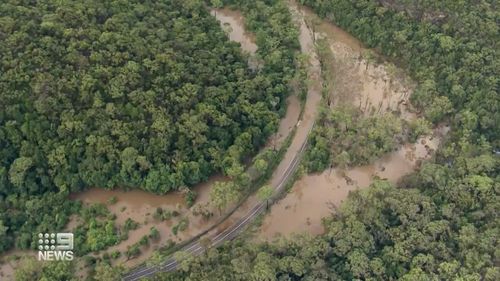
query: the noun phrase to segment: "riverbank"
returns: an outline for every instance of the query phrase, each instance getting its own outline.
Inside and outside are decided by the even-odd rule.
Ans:
[[[315,235],[323,233],[322,218],[327,216],[346,199],[351,191],[367,188],[376,179],[385,179],[392,183],[397,183],[401,178],[417,169],[422,161],[429,160],[450,128],[443,125],[433,129],[431,134],[419,137],[415,143],[406,143],[370,164],[345,169],[331,168],[319,173],[305,175],[296,182],[286,196],[274,205],[263,220],[258,239],[270,240],[279,235],[287,236],[296,233],[307,233]],[[297,18],[305,18],[313,33],[317,44],[321,39],[331,56],[327,62],[322,58],[323,67],[329,71],[323,71],[325,81],[323,95],[324,101],[328,103],[327,110],[334,110],[338,107],[348,105],[356,108],[366,116],[379,116],[383,114],[393,114],[402,120],[410,122],[419,118],[417,113],[411,106],[409,99],[415,84],[403,71],[365,47],[361,42],[333,24],[319,18],[308,8],[292,4]]]

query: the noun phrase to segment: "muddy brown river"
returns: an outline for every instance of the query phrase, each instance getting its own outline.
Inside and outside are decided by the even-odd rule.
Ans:
[[[273,206],[264,219],[257,240],[271,240],[277,236],[298,233],[322,234],[323,230],[321,219],[327,216],[346,199],[350,191],[366,188],[377,178],[384,179],[396,184],[402,177],[414,171],[421,161],[430,158],[449,128],[444,125],[434,129],[432,135],[421,137],[415,144],[407,144],[369,165],[341,170],[335,169],[327,170],[322,173],[306,175],[297,181],[287,195]],[[338,27],[318,18],[309,8],[299,7],[292,3],[291,5],[297,19],[305,18],[316,39],[326,39],[334,59],[330,61],[333,71],[327,78],[334,82],[329,95],[333,101],[332,108],[339,104],[350,104],[357,107],[367,115],[392,112],[407,120],[418,118],[408,100],[414,84],[402,71],[390,63],[377,64],[365,55],[372,52],[365,48],[361,42]]]
[[[354,168],[343,172],[336,170],[305,176],[296,183],[289,194],[274,206],[265,218],[259,236],[264,239],[269,239],[278,234],[284,234],[306,232],[317,234],[322,232],[321,218],[331,213],[331,204],[336,206],[346,198],[349,191],[367,187],[375,175],[395,182],[415,168],[419,160],[429,157],[447,128],[436,129],[434,135],[422,138],[415,144],[409,144],[388,155],[371,165]],[[154,195],[140,190],[128,191],[93,188],[84,192],[71,195],[71,199],[78,200],[88,203],[105,203],[117,217],[116,223],[121,226],[128,217],[140,223],[140,227],[129,232],[129,239],[109,248],[106,252],[117,250],[124,252],[129,246],[138,242],[142,236],[148,234],[150,227],[155,226],[161,233],[160,240],[140,249],[142,254],[137,258],[128,261],[123,257],[114,262],[129,267],[139,264],[152,255],[154,250],[166,244],[168,240],[179,242],[195,235],[206,229],[216,221],[218,212],[209,220],[204,220],[199,216],[194,216],[191,209],[187,208],[181,194]],[[366,50],[359,41],[334,25],[321,21],[320,25],[315,28],[317,38],[326,38],[335,57],[333,63],[336,70],[332,77],[336,86],[330,95],[338,102],[347,102],[357,105],[366,112],[397,110],[401,111],[403,117],[412,118],[416,117],[401,99],[407,100],[412,88],[411,84],[401,78],[395,69],[386,65],[376,65],[361,57]],[[313,35],[307,27],[304,20],[316,17],[308,10],[291,5],[300,27],[300,38],[303,52],[310,55],[310,65],[309,78],[311,82],[303,118],[299,123],[300,101],[294,96],[289,96],[287,112],[280,125],[272,145],[279,146],[294,127],[298,126],[297,134],[282,162],[275,171],[271,184],[275,184],[308,134],[307,128],[314,122],[317,104],[321,98],[319,62],[315,55]],[[243,18],[239,12],[228,9],[220,9],[211,11],[220,22],[230,39],[240,43],[243,50],[251,55],[256,52],[255,35],[245,31]],[[217,176],[195,187],[198,197],[195,203],[203,205],[208,202],[210,186],[214,181],[225,179]],[[152,216],[157,207],[179,211],[180,216],[169,221],[161,222],[155,221]],[[236,213],[215,231],[223,229],[243,214],[258,200],[252,196]],[[189,218],[189,229],[174,236],[170,230],[181,217]],[[0,268],[0,280],[11,280],[14,262],[5,262]],[[32,255],[31,251],[13,251],[3,257],[4,262],[9,256],[20,255]],[[71,231],[80,221],[74,217],[66,228]],[[110,197],[117,197],[117,202],[111,205],[107,204]],[[78,269],[80,278],[85,277],[85,272]]]
[[[307,75],[309,79],[307,97],[302,118],[295,125],[297,129],[293,139],[282,160],[274,171],[268,184],[274,187],[278,186],[297,153],[300,151],[303,144],[307,138],[316,118],[317,111],[321,98],[321,72],[320,63],[315,53],[314,40],[305,23],[302,18],[297,18],[297,23],[299,27],[299,39],[302,53],[309,55],[309,65]],[[235,223],[249,211],[260,200],[254,195],[248,198],[226,221],[218,227],[215,231],[221,231],[227,227]],[[295,103],[294,107],[288,109],[287,116],[291,115],[292,117],[286,117],[281,122],[280,131],[285,130],[289,132],[293,127],[289,127],[295,123],[291,120],[297,120],[300,107],[298,100],[292,101],[289,100],[289,105]]]
[[[374,61],[384,59],[368,49],[357,39],[338,27],[320,18],[307,7],[300,7],[300,13],[306,20],[309,26],[314,29],[316,38],[326,40],[333,55],[333,60],[329,62],[333,71],[328,79],[333,82],[334,87],[329,94],[332,101],[332,106],[344,103],[355,105],[360,108],[366,115],[387,112],[398,112],[405,119],[411,119],[416,117],[411,108],[408,99],[415,85],[413,81],[407,77],[403,71],[387,60],[380,64]]]
[[[323,230],[321,219],[334,211],[331,207],[338,207],[347,197],[351,191],[367,188],[376,178],[385,179],[392,183],[397,183],[401,178],[414,170],[421,161],[430,158],[449,128],[444,126],[434,130],[433,135],[420,138],[415,144],[408,144],[369,165],[357,167],[345,170],[332,169],[321,173],[305,175],[295,183],[288,195],[272,206],[270,213],[265,217],[261,230],[260,237],[266,240],[271,240],[278,235],[288,235],[294,233],[322,234]]]

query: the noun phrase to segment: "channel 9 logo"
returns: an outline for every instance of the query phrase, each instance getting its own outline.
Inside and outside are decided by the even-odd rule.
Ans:
[[[38,233],[38,260],[49,261],[69,261],[73,260],[74,256],[73,252],[74,240],[73,233]]]

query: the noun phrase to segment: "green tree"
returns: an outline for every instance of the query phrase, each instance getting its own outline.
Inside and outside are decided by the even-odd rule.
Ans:
[[[222,8],[223,6],[223,1],[221,0],[210,0],[210,2],[213,8],[218,9]],[[218,11],[214,10],[214,15],[217,16],[217,12]]]
[[[348,152],[346,151],[342,151],[341,153],[337,155],[334,159],[334,163],[339,167],[342,169],[344,169],[348,167],[351,162],[350,156]]]
[[[274,189],[269,185],[264,185],[259,189],[257,193],[257,197],[261,200],[266,202],[266,210],[269,206],[269,201],[274,193]]]
[[[180,268],[185,271],[187,271],[189,267],[190,262],[191,262],[193,257],[190,253],[183,251],[176,251],[173,256],[178,263],[180,264]]]
[[[206,181],[213,173],[230,171],[242,189],[248,187],[249,177],[242,169],[245,160],[250,158],[276,129],[288,90],[289,79],[295,76],[295,55],[298,48],[296,37],[297,31],[284,13],[284,7],[261,10],[279,26],[287,21],[287,26],[277,31],[255,17],[249,17],[248,30],[264,39],[259,50],[261,68],[249,70],[248,59],[239,46],[229,39],[202,1],[164,1],[148,2],[133,0],[118,4],[92,0],[61,1],[49,0],[43,3],[38,1],[25,2],[21,5],[1,4],[0,29],[0,142],[0,198],[17,198],[3,205],[0,214],[8,213],[13,218],[0,217],[7,229],[7,246],[30,247],[33,233],[39,230],[46,231],[48,225],[62,229],[72,209],[60,197],[89,187],[114,188],[141,188],[149,192],[164,193]],[[53,198],[51,207],[41,206],[40,201]],[[212,1],[214,7],[221,7],[226,1]],[[85,241],[88,229],[80,229]],[[102,232],[92,229],[89,234],[93,236]],[[92,244],[100,244],[92,237]]]
[[[212,242],[210,238],[206,237],[203,237],[199,242],[201,246],[202,246],[204,250],[204,253],[207,257],[208,255],[208,251],[211,246],[212,246]]]
[[[41,268],[38,264],[35,259],[31,258],[24,258],[20,260],[19,265],[15,272],[15,280],[23,281],[34,280],[39,280],[41,277]]]
[[[254,164],[255,169],[261,174],[267,173],[266,172],[268,167],[268,163],[267,162],[265,159],[257,159]]]
[[[212,188],[210,192],[210,199],[213,206],[217,208],[221,215],[223,209],[227,207],[229,204],[234,202],[238,199],[240,195],[233,182],[216,182]]]
[[[13,161],[9,171],[9,177],[10,181],[14,186],[19,187],[20,187],[24,184],[25,178],[27,172],[33,165],[34,164],[32,158],[28,157],[20,157]]]
[[[2,241],[0,244],[0,252],[4,251],[5,250],[10,246],[8,242],[9,239],[7,235],[8,227],[4,225],[3,221],[1,219],[0,222],[0,241]]]
[[[121,277],[122,272],[122,268],[118,266],[112,266],[105,262],[98,262],[95,267],[95,273],[93,277],[95,281],[112,281],[119,280]]]
[[[443,96],[438,96],[440,97],[435,97],[431,104],[427,109],[426,107],[425,113],[426,117],[433,122],[441,121],[443,117],[448,114],[452,112],[453,106],[447,97]]]
[[[149,235],[149,238],[156,240],[158,240],[160,237],[160,233],[157,229],[156,227],[151,227]]]
[[[431,129],[431,124],[427,121],[426,120],[421,118],[417,118],[409,123],[410,132],[409,139],[411,142],[415,142],[419,136],[423,135],[428,134],[431,132],[430,127]]]
[[[261,281],[259,280],[272,281],[277,280],[276,275],[276,268],[275,261],[272,256],[267,253],[261,253],[257,254],[256,260],[252,269],[251,275],[250,276],[250,280]]]
[[[54,262],[50,263],[43,267],[43,272],[41,278],[38,280],[42,281],[63,280],[77,281],[77,279],[73,277],[74,268],[73,263],[67,261],[63,262],[57,261],[59,262]]]

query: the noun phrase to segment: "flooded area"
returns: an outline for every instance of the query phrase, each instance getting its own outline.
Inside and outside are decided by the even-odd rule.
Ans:
[[[321,100],[321,70],[320,63],[315,52],[314,41],[311,33],[302,17],[295,18],[300,29],[299,38],[302,53],[309,56],[308,78],[309,82],[307,96],[302,117],[295,125],[297,129],[293,139],[282,160],[278,166],[274,171],[271,178],[267,183],[275,188],[281,186],[283,178],[289,168],[292,164],[296,155],[301,152],[304,143],[308,137],[309,133],[313,127]],[[226,220],[210,234],[217,233],[234,224],[240,218],[246,215],[260,200],[253,194]],[[290,125],[295,123],[291,121],[281,121],[280,130],[291,129]],[[297,99],[295,107],[296,113],[300,112],[299,107],[299,102]],[[297,10],[295,6],[291,6],[292,11],[296,12]],[[288,110],[287,116],[295,111]],[[284,120],[288,119],[286,116]]]
[[[116,215],[115,225],[118,229],[122,228],[128,218],[140,223],[137,229],[128,231],[128,239],[99,253],[91,254],[97,257],[105,252],[110,253],[117,250],[122,253],[120,258],[113,260],[113,265],[121,264],[127,267],[132,267],[144,261],[151,256],[153,251],[173,241],[177,243],[183,240],[194,236],[203,231],[215,222],[219,218],[218,213],[214,212],[214,216],[209,219],[205,219],[200,215],[195,215],[193,211],[196,205],[202,206],[208,203],[210,187],[215,181],[227,180],[220,176],[214,176],[207,182],[197,185],[193,189],[197,194],[195,206],[187,208],[182,192],[174,192],[164,195],[158,195],[139,190],[124,191],[120,189],[106,190],[99,188],[92,188],[79,193],[70,194],[70,200],[79,200],[86,204],[103,203],[111,213]],[[18,258],[22,256],[35,256],[37,252],[28,250],[12,250],[2,255],[0,267],[0,280],[14,280],[13,272],[18,262]],[[141,255],[135,258],[128,260],[124,254],[128,247],[139,242],[142,237],[149,234],[151,227],[155,227],[160,232],[160,238],[156,240],[151,240],[149,246],[140,247]],[[155,219],[153,216],[159,206],[162,210],[177,211],[179,215],[168,220],[163,221]],[[189,226],[185,231],[181,231],[176,235],[172,234],[172,229],[180,220],[185,218],[189,219]],[[75,228],[82,223],[80,216],[72,215],[64,230],[74,232]],[[77,258],[77,276],[83,279],[87,274],[82,258]],[[110,203],[110,198],[115,198],[116,203]]]
[[[35,253],[34,251],[14,249],[7,252],[0,258],[0,280],[14,280],[15,269],[16,269],[19,263],[21,258],[26,257],[35,258]]]
[[[101,203],[106,205],[111,212],[117,214],[117,218],[116,223],[120,224],[124,223],[127,217],[139,222],[144,222],[147,213],[153,213],[159,207],[166,209],[178,209],[181,213],[187,209],[182,192],[174,192],[164,195],[158,195],[140,190],[134,190],[126,191],[119,189],[111,190],[107,190],[100,188],[92,188],[82,192],[69,195],[71,200],[80,200],[85,203]],[[224,179],[219,176],[211,179],[207,182],[200,184],[192,189],[197,193],[197,203],[208,201],[209,193],[209,185],[218,180]],[[107,202],[114,197],[117,203],[111,204]]]
[[[13,261],[4,261],[0,266],[0,280],[13,280],[14,278],[14,273],[16,265],[17,264],[12,264],[15,262]]]
[[[335,169],[327,170],[322,173],[306,175],[296,182],[288,195],[272,206],[270,213],[264,219],[259,236],[263,239],[270,240],[278,235],[288,235],[294,233],[322,234],[323,230],[321,219],[332,213],[334,208],[339,206],[351,191],[367,188],[376,179],[385,179],[392,183],[396,183],[404,176],[412,172],[424,160],[430,158],[449,128],[444,126],[434,130],[433,135],[420,138],[415,144],[408,144],[369,165],[343,170]]]
[[[301,7],[300,9],[308,23],[315,32],[315,40],[326,40],[334,58],[329,62],[333,73],[329,73],[329,79],[333,86],[329,94],[330,106],[333,107],[339,104],[351,104],[358,107],[367,115],[388,112],[398,113],[404,119],[411,119],[416,117],[409,103],[409,97],[415,86],[414,82],[409,79],[402,70],[367,48],[357,39],[338,27],[318,17],[308,7]]]
[[[278,131],[268,143],[278,147],[296,126],[297,131],[283,159],[274,172],[269,183],[274,187],[279,185],[284,175],[307,138],[316,118],[318,106],[321,102],[322,83],[320,62],[316,55],[314,43],[315,38],[326,38],[334,56],[332,64],[334,70],[331,76],[334,82],[330,95],[333,101],[332,106],[342,102],[356,105],[367,114],[376,114],[383,111],[398,112],[404,118],[416,118],[407,102],[413,86],[392,65],[377,65],[366,55],[367,51],[358,40],[333,25],[323,22],[314,28],[316,35],[310,31],[310,19],[315,17],[309,10],[297,7],[292,2],[289,7],[296,15],[296,20],[300,28],[299,39],[303,53],[309,55],[310,66],[308,72],[309,87],[303,115],[299,121],[301,107],[297,96],[290,96],[287,101],[288,108],[285,116],[281,121]],[[283,199],[275,204],[264,220],[261,229],[261,238],[270,239],[276,235],[305,232],[317,234],[322,232],[321,218],[328,215],[332,210],[332,206],[338,206],[347,196],[350,191],[368,187],[375,177],[385,178],[392,182],[396,182],[403,176],[414,170],[422,160],[429,158],[447,129],[439,128],[434,131],[433,135],[420,138],[417,143],[405,145],[370,165],[344,170],[328,170],[320,174],[306,175],[295,184],[291,192]],[[94,188],[69,196],[73,200],[80,200],[86,203],[104,203],[116,217],[116,225],[121,228],[129,217],[140,224],[136,230],[131,230],[128,235],[129,239],[107,249],[106,252],[120,251],[123,255],[113,262],[128,267],[132,267],[143,262],[152,255],[153,251],[173,241],[177,243],[197,235],[207,229],[221,218],[219,212],[211,210],[215,215],[208,219],[194,213],[197,207],[208,208],[210,186],[215,182],[226,178],[216,176],[194,188],[198,196],[193,207],[187,207],[182,193],[178,192],[165,195],[156,195],[140,190],[125,191]],[[245,31],[243,16],[237,11],[226,9],[219,9],[210,11],[221,23],[231,40],[239,42],[243,51],[253,54],[257,51],[254,35]],[[128,260],[123,254],[129,246],[137,243],[143,236],[148,234],[153,226],[160,232],[160,238],[141,248],[141,256]],[[255,196],[251,196],[226,220],[211,232],[219,232],[226,228],[251,209],[258,200]],[[0,266],[0,280],[12,280],[13,264],[6,260],[15,255],[10,253],[4,256],[4,263]],[[164,221],[156,220],[153,216],[157,208],[178,212],[180,216]],[[171,228],[186,217],[189,221],[188,229],[174,235]],[[72,217],[65,230],[71,231],[81,223],[78,217]],[[113,197],[117,199],[115,203],[108,202]],[[79,273],[80,278],[84,277],[86,273]]]
[[[244,18],[240,11],[225,8],[221,9],[212,9],[211,14],[215,16],[220,22],[222,28],[227,33],[230,40],[240,43],[242,50],[252,55],[256,53],[258,47],[256,44],[256,39],[255,34],[246,31],[245,27]],[[287,107],[286,114],[280,123],[277,133],[272,136],[265,147],[272,147],[276,148],[281,146],[298,121],[301,109],[300,102],[297,96],[292,95],[287,98]],[[250,58],[249,62],[251,68],[256,67],[257,62]]]
[[[306,175],[297,181],[285,198],[276,203],[265,217],[260,230],[259,239],[270,240],[278,235],[288,235],[294,233],[321,234],[323,230],[321,219],[329,214],[347,198],[349,192],[368,187],[376,179],[385,179],[396,184],[401,178],[415,170],[423,160],[430,158],[449,128],[444,125],[434,129],[432,135],[421,137],[415,144],[406,144],[369,165],[350,168],[346,170],[335,169],[327,170],[322,173]],[[309,27],[313,31],[315,40],[325,39],[333,60],[324,62],[330,64],[331,73],[323,74],[325,81],[330,81],[332,86],[327,96],[331,109],[340,104],[349,104],[357,107],[366,115],[374,115],[389,112],[393,113],[407,120],[414,120],[417,116],[409,102],[410,95],[415,85],[403,72],[392,64],[387,62],[381,64],[375,61],[380,61],[372,51],[365,48],[358,40],[341,29],[319,18],[308,9],[291,4],[297,18],[303,17]]]
[[[294,95],[290,95],[286,100],[287,104],[286,114],[280,123],[277,132],[270,137],[265,147],[268,148],[272,147],[272,148],[276,149],[280,147],[297,124],[298,123],[301,110],[301,105],[298,97]]]
[[[128,218],[140,223],[136,230],[129,230],[128,239],[97,254],[92,254],[96,256],[106,252],[120,251],[123,255],[112,263],[116,265],[120,264],[126,267],[132,267],[141,263],[151,256],[155,250],[172,242],[178,243],[195,236],[204,231],[220,219],[220,212],[212,210],[208,205],[209,201],[210,186],[216,181],[227,180],[220,176],[215,176],[208,181],[194,187],[197,197],[195,204],[191,209],[187,207],[182,192],[174,192],[164,195],[158,195],[139,190],[124,191],[120,189],[108,190],[97,188],[91,188],[83,192],[71,194],[70,200],[79,200],[87,204],[100,203],[105,204],[110,212],[116,215],[115,225],[120,229]],[[244,25],[244,19],[238,11],[225,9],[211,11],[220,20],[230,39],[239,42],[243,50],[251,54],[255,53],[257,49],[255,38],[252,34],[245,32]],[[268,144],[279,148],[296,125],[301,111],[300,102],[296,96],[290,96],[287,100],[287,111],[279,126],[277,133],[269,140]],[[14,269],[17,263],[16,258],[21,255],[35,256],[35,251],[19,251],[15,250],[3,255],[3,262],[0,266],[0,280],[12,280]],[[149,246],[141,246],[141,255],[132,259],[127,259],[124,254],[128,247],[138,243],[142,237],[149,234],[151,227],[155,227],[160,233],[160,239],[150,242]],[[166,221],[157,220],[153,216],[157,208],[179,212],[178,216]],[[188,228],[174,236],[171,229],[182,219],[186,219],[190,222]],[[250,197],[233,216],[236,217],[250,208],[258,200],[254,197]],[[72,216],[65,230],[72,231],[83,222],[78,216]],[[85,278],[87,273],[81,262],[77,262],[77,273],[80,278]],[[196,209],[202,209],[212,212],[213,216],[207,219],[196,213]],[[230,218],[212,232],[220,232],[233,221]],[[112,197],[116,202],[110,203]]]
[[[296,125],[299,120],[301,109],[301,105],[298,97],[294,95],[287,97],[287,106],[286,113],[284,117],[281,121],[277,133],[277,147],[281,146],[283,142],[293,129]]]
[[[131,267],[141,263],[151,256],[153,251],[172,242],[180,242],[191,237],[195,236],[206,229],[217,220],[218,215],[215,211],[213,216],[207,220],[200,215],[195,215],[194,209],[196,205],[203,206],[208,206],[210,187],[214,182],[228,180],[220,176],[214,176],[208,181],[194,187],[193,190],[198,194],[194,206],[190,208],[187,207],[182,192],[174,192],[164,195],[157,195],[140,190],[122,191],[124,190],[106,190],[99,188],[93,188],[77,194],[70,195],[71,200],[80,200],[86,204],[95,203],[101,203],[105,204],[110,212],[116,215],[116,225],[121,228],[129,218],[139,223],[139,227],[134,230],[130,230],[128,234],[128,239],[108,248],[106,252],[111,253],[116,250],[122,252],[122,256],[112,262],[115,264],[121,264],[127,267]],[[149,234],[151,227],[155,227],[160,232],[160,238],[157,240],[152,240],[149,246],[145,246],[141,247],[141,255],[133,259],[129,259],[123,254],[128,247],[139,242],[142,237]],[[164,221],[153,218],[157,208],[170,211],[175,211],[180,215]],[[180,231],[177,235],[173,235],[172,228],[183,219],[188,219],[189,225],[185,231]],[[109,203],[110,198],[116,198],[116,203]],[[77,226],[72,219],[69,225]],[[67,228],[70,232],[73,229]]]
[[[255,54],[258,48],[255,42],[256,42],[255,35],[251,33],[246,31],[244,27],[244,18],[240,12],[235,10],[225,8],[223,9],[215,9],[211,10],[211,14],[215,16],[220,22],[224,31],[227,33],[230,40],[240,43],[242,50],[251,54]]]
[[[290,165],[290,164],[297,153],[301,150],[302,146],[308,137],[309,133],[313,127],[316,118],[319,105],[321,101],[321,70],[320,63],[316,55],[313,37],[306,24],[305,20],[301,17],[296,17],[296,21],[299,27],[299,41],[301,48],[301,53],[309,55],[309,65],[307,74],[309,82],[306,102],[304,106],[304,112],[302,116],[302,119],[297,122],[297,130],[291,144],[281,162],[273,173],[273,177],[269,183],[271,186],[275,187],[281,182],[282,176]],[[297,13],[297,7],[291,4],[290,8],[293,13]]]

